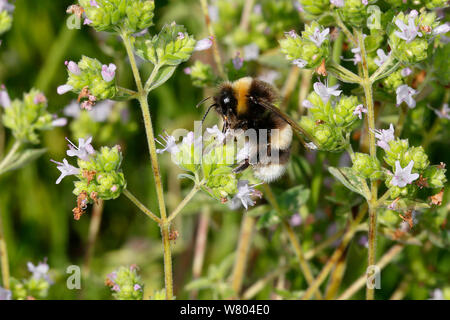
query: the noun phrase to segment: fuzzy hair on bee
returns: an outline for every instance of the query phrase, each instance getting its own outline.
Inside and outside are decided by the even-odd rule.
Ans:
[[[245,130],[253,129],[258,133],[265,129],[268,134],[267,138],[262,142],[257,134],[257,141],[250,145],[248,156],[233,171],[240,172],[252,166],[256,177],[265,182],[271,182],[281,177],[285,172],[289,159],[293,132],[292,127],[298,131],[305,133],[296,123],[274,105],[278,98],[277,90],[271,85],[263,81],[249,77],[245,77],[235,81],[223,83],[214,97],[214,104],[209,107],[203,119],[213,107],[223,120],[223,133],[230,129],[236,130],[240,129]],[[262,148],[268,148],[262,157],[258,151]],[[278,154],[275,162],[270,155]]]

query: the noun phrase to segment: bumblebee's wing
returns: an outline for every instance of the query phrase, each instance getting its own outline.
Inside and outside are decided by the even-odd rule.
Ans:
[[[252,99],[255,103],[270,111],[275,113],[276,114],[288,123],[297,133],[301,133],[302,135],[306,137],[310,140],[314,142],[314,139],[306,130],[299,126],[297,122],[296,122],[289,116],[281,110],[271,103],[267,101],[264,99]],[[305,144],[305,142],[301,139],[303,144]]]

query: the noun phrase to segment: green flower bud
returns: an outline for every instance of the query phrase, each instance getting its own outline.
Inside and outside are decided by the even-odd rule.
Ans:
[[[330,1],[328,0],[300,0],[300,4],[301,4],[306,14],[305,15],[307,19],[312,19],[316,18],[322,14],[329,11],[330,7]]]
[[[150,296],[150,300],[166,300],[166,291],[165,289],[161,289],[163,290],[156,291]]]
[[[318,148],[322,150],[328,151],[332,151],[337,149],[340,141],[339,137],[335,129],[330,126],[326,124],[319,124],[315,126],[314,130],[313,135],[319,145]]]
[[[25,286],[26,286],[28,292],[28,296],[30,296],[34,298],[42,299],[46,297],[47,297],[49,288],[50,288],[50,283],[44,279],[39,279],[31,278],[25,282]]]
[[[353,170],[363,177],[373,179],[378,179],[382,177],[382,173],[380,161],[376,158],[370,156],[370,155],[363,153],[355,153],[352,159],[353,163]]]
[[[403,158],[401,162],[402,167],[405,166],[412,160],[414,161],[414,165],[413,168],[419,171],[425,170],[429,165],[430,163],[428,159],[428,157],[424,150],[422,146],[418,147],[412,147],[404,153]]]
[[[128,268],[126,267],[120,267],[117,271],[113,272],[107,276],[106,284],[110,286],[112,291],[114,291],[113,296],[118,300],[143,300],[143,291],[144,285],[140,277],[137,272],[137,267],[133,265]]]
[[[386,155],[384,158],[385,162],[389,164],[391,167],[395,167],[395,161],[399,160],[403,166],[403,168],[405,164],[403,164],[401,160],[402,160],[403,156],[407,150],[408,150],[409,146],[408,140],[403,140],[397,139],[389,142],[390,150],[385,150]]]
[[[389,176],[387,180],[386,181],[386,186],[390,189],[389,194],[391,199],[395,199],[399,197],[404,197],[413,198],[416,194],[418,190],[418,186],[414,183],[406,185],[408,186],[402,187],[394,186],[391,184],[392,176]]]
[[[193,66],[184,70],[190,75],[193,85],[199,87],[205,87],[210,86],[215,82],[216,78],[213,72],[213,70],[210,64],[206,64],[200,61],[201,60],[196,60]]]
[[[309,134],[312,134],[316,125],[314,120],[312,118],[305,116],[303,116],[300,121],[300,126],[306,130]]]
[[[96,173],[96,179],[95,181],[96,187],[94,191],[98,193],[98,198],[105,200],[115,199],[119,197],[123,190],[126,186],[126,182],[124,176],[122,172],[105,172],[101,171]]]
[[[446,169],[441,166],[428,166],[428,167],[424,172],[423,177],[426,179],[428,184],[430,188],[442,188],[444,187],[447,180],[446,177],[445,172],[446,174]]]
[[[118,146],[116,146],[112,148],[106,147],[102,147],[97,155],[96,162],[97,165],[99,170],[101,170],[109,172],[118,170],[121,164],[122,159],[122,155],[120,151]]]
[[[5,108],[3,119],[4,126],[11,129],[15,138],[23,142],[35,144],[39,143],[38,131],[45,130],[49,130],[53,128],[53,117],[47,110],[47,101],[42,92],[32,89],[30,93],[24,94],[23,101],[18,100],[14,100],[9,107]]]
[[[79,63],[69,62],[68,67],[68,78],[66,86],[69,86],[73,92],[78,94],[82,92],[85,87],[87,87],[90,95],[94,96],[98,100],[113,99],[117,92],[117,88],[114,81],[115,75],[115,64],[110,64],[109,66],[100,64],[102,63],[96,59],[83,56]],[[66,91],[59,91],[62,86],[57,89],[60,94],[64,93]]]
[[[12,16],[5,10],[0,12],[0,35],[4,33],[10,29],[12,25]]]
[[[15,300],[25,300],[28,296],[27,289],[24,284],[20,281],[16,279],[11,277],[10,280],[10,289],[12,293],[12,299]]]
[[[154,7],[155,9],[154,0],[96,0],[96,5],[93,5],[90,0],[79,0],[79,4],[84,8],[86,16],[90,25],[98,31],[117,32],[123,31],[129,34],[134,33],[149,27],[153,25]]]
[[[422,61],[426,59],[428,55],[427,51],[428,49],[428,44],[427,40],[423,39],[416,39],[409,43],[400,39],[400,40],[394,39],[395,35],[394,35],[391,42],[395,56],[401,61],[405,63],[411,64],[416,63]]]
[[[356,96],[343,96],[338,102],[335,107],[333,118],[336,125],[342,127],[346,127],[350,126],[353,122],[357,120],[357,116],[352,113],[355,111],[356,106],[360,104]]]
[[[344,6],[338,10],[340,12],[345,23],[355,27],[361,27],[365,24],[368,17],[367,9],[367,5],[363,4],[363,1],[359,0],[345,0]]]
[[[323,121],[330,124],[333,120],[332,115],[334,111],[331,104],[331,99],[325,104],[320,96],[314,91],[309,94],[307,99],[309,107],[308,108],[309,113],[310,113],[315,121],[319,120]]]
[[[231,169],[229,174],[224,174],[215,172],[211,175],[207,182],[206,186],[212,194],[216,199],[222,199],[237,193],[237,179],[235,174],[231,173]]]
[[[394,93],[398,87],[404,84],[405,84],[403,76],[401,74],[401,69],[397,71],[392,73],[387,77],[382,80],[383,87],[384,87],[386,91],[390,93]]]
[[[328,59],[330,42],[329,39],[329,30],[328,28],[324,30],[315,20],[311,25],[306,25],[305,30],[302,34],[302,37],[298,36],[295,32],[288,32],[285,39],[280,40],[281,51],[286,55],[287,59],[300,67],[313,68],[317,68],[324,59]]]
[[[153,36],[152,38],[146,37],[140,37],[136,39],[136,45],[135,43],[136,53],[145,60],[149,61],[155,65],[170,65],[175,66],[188,60],[192,54],[196,42],[192,36],[189,36],[184,27],[173,23],[172,24],[164,26],[158,35]]]
[[[448,5],[448,0],[422,0],[423,5],[425,5],[428,9],[443,8],[447,7]]]

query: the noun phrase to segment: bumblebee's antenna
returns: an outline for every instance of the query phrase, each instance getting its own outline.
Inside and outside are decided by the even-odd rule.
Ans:
[[[196,106],[197,109],[201,104],[202,104],[211,98],[211,96],[210,96],[208,97],[207,97],[201,100]]]
[[[206,117],[210,111],[213,107],[217,106],[217,104],[213,104],[210,106],[209,107],[205,113],[202,119],[202,125],[203,123],[206,118]]]

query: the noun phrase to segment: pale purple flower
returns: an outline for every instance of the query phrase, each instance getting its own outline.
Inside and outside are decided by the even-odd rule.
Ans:
[[[206,50],[210,48],[211,48],[212,44],[213,44],[212,37],[208,37],[203,39],[202,39],[198,41],[197,42],[194,48],[194,51],[201,51]]]
[[[297,33],[296,34],[295,30],[291,30],[287,32],[285,32],[285,35],[289,37],[294,38],[294,39],[299,37]]]
[[[251,196],[256,194],[255,189],[254,190],[255,185],[249,185],[249,181],[247,180],[239,180],[237,184],[238,191],[237,193],[231,200],[229,207],[234,210],[239,208],[241,205],[245,207],[246,211],[248,208],[248,206],[252,206],[256,203],[252,200]]]
[[[94,0],[90,0],[90,6],[98,8],[100,7],[96,1]]]
[[[395,22],[396,26],[401,30],[399,31],[394,31],[395,35],[409,43],[414,40],[417,36],[421,37],[422,35],[421,31],[420,33],[419,31],[419,27],[415,22],[415,18],[417,17],[418,13],[416,10],[412,10],[409,15],[408,18],[408,25],[405,24],[402,20],[398,19],[397,18]]]
[[[308,109],[311,108],[315,107],[314,106],[309,100],[305,99],[302,103],[302,106]]]
[[[55,127],[61,127],[66,126],[68,121],[67,118],[55,118],[52,122],[52,126]]]
[[[91,25],[93,22],[91,19],[87,18],[85,18],[83,22],[83,25]]]
[[[344,5],[344,0],[330,0],[330,3],[337,7],[343,7]]]
[[[300,59],[296,59],[292,61],[293,64],[300,68],[304,68],[307,64],[307,61],[304,60],[299,58]]]
[[[262,13],[262,8],[261,4],[257,3],[259,4],[255,4],[253,8],[253,13],[256,15],[261,15]]]
[[[217,22],[219,19],[219,10],[218,6],[214,5],[209,5],[208,8],[209,17],[212,22]]]
[[[42,104],[46,105],[47,103],[47,99],[44,94],[40,93],[36,94],[36,95],[33,100],[34,104],[39,105],[37,104]]]
[[[251,43],[251,44],[244,46],[243,50],[244,52],[244,60],[249,61],[253,60],[257,60],[259,56],[259,52],[260,50],[258,45],[254,43]]]
[[[119,285],[115,284],[111,289],[112,291],[119,292],[120,290],[120,289]]]
[[[9,12],[13,12],[15,8],[15,6],[14,5],[9,3],[8,0],[0,0],[0,12],[5,11]]]
[[[113,185],[110,189],[110,191],[114,193],[115,192],[118,190],[118,186],[117,185]]]
[[[364,235],[360,237],[358,241],[358,244],[362,246],[367,248],[368,246],[368,237],[365,235]]]
[[[304,8],[303,7],[299,1],[294,1],[294,5],[295,9],[299,12],[304,12]]]
[[[74,144],[66,137],[66,139],[69,143],[68,148],[69,146],[69,150],[66,151],[67,155],[71,157],[75,156],[82,160],[87,161],[88,161],[90,156],[96,152],[91,144],[92,140],[92,137],[88,137],[87,139],[79,138],[79,142],[78,147]]]
[[[101,75],[102,73],[102,78],[107,82],[111,82],[115,77],[116,65],[112,63],[108,65],[110,66],[104,65],[102,66],[102,70]]]
[[[353,61],[355,65],[356,65],[361,62],[362,62],[362,58],[360,52],[361,52],[359,47],[357,48],[350,49],[352,50],[350,51],[354,54],[354,58],[350,60]]]
[[[433,34],[436,35],[441,34],[445,34],[449,32],[450,30],[450,24],[449,26],[448,22],[437,27],[433,30]]]
[[[313,86],[314,90],[321,98],[324,103],[327,104],[331,96],[335,96],[337,97],[341,94],[342,90],[336,90],[339,88],[339,84],[329,88],[324,84],[320,82],[316,82]]]
[[[42,279],[48,282],[50,282],[50,278],[48,274],[49,270],[50,269],[48,264],[44,261],[45,262],[39,262],[37,266],[34,266],[33,263],[29,262],[27,264],[28,271],[32,273],[32,278],[38,280]]]
[[[445,298],[442,290],[438,288],[432,291],[431,298],[428,300],[445,300]]]
[[[177,39],[178,40],[183,40],[185,38],[185,34],[182,32],[178,32]]]
[[[412,170],[414,165],[414,161],[412,159],[409,163],[405,168],[402,168],[398,159],[395,163],[395,167],[396,167],[394,175],[391,181],[392,185],[400,187],[404,187],[419,178],[419,174],[417,173],[411,173],[411,169]]]
[[[58,165],[57,168],[61,173],[60,177],[56,180],[56,184],[59,184],[65,176],[76,175],[80,174],[80,169],[70,165],[66,159],[63,159],[63,163],[55,161],[56,160],[49,160],[52,162]]]
[[[193,70],[189,67],[187,67],[183,70],[185,74],[190,75],[192,71]]]
[[[65,64],[70,72],[75,75],[80,75],[81,73],[81,71],[78,65],[78,64],[73,61],[66,61]]]
[[[417,91],[405,84],[400,86],[396,89],[397,101],[397,106],[399,106],[403,101],[407,104],[409,108],[413,108],[416,106],[416,102],[412,96],[417,93]]]
[[[412,69],[408,67],[404,68],[401,71],[401,75],[402,77],[406,77],[410,75],[412,73]]]
[[[391,123],[389,129],[383,129],[379,130],[375,129],[373,131],[375,134],[375,138],[378,139],[377,144],[378,146],[387,151],[390,150],[389,142],[394,140],[395,138],[394,134],[395,132],[393,125]]]
[[[244,59],[241,57],[239,52],[237,52],[235,57],[232,60],[233,68],[234,66],[235,70],[240,70],[242,68]]]
[[[368,111],[368,109],[363,106],[365,105],[361,104],[357,106],[356,107],[353,113],[353,115],[359,116],[357,117],[360,119],[362,119],[362,113],[367,113]]]
[[[386,55],[384,51],[382,49],[378,49],[376,53],[377,53],[378,56],[379,57],[374,59],[375,64],[376,64],[380,67],[388,60],[389,56],[390,55]]]
[[[368,0],[361,0],[362,4],[367,5],[368,5]]]
[[[223,142],[226,138],[227,134],[225,132],[225,134],[219,129],[217,125],[213,125],[215,126],[211,128],[207,128],[206,131],[212,136],[214,136],[216,141],[220,144],[224,143]]]
[[[292,215],[289,221],[290,225],[293,227],[295,227],[301,225],[303,219],[299,213],[294,213],[296,214]]]
[[[450,108],[448,104],[446,103],[445,103],[442,108],[441,110],[434,110],[434,111],[439,118],[444,118],[450,120]]]
[[[64,106],[63,113],[64,115],[69,117],[76,118],[74,119],[78,118],[81,112],[80,107],[76,100],[72,100],[70,104],[65,107]]]
[[[11,105],[11,100],[5,86],[3,85],[1,85],[0,90],[0,106],[4,107],[5,109],[10,107]]]
[[[12,292],[9,290],[7,290],[0,286],[0,301],[5,300],[12,300]]]
[[[330,30],[331,29],[327,28],[321,32],[319,27],[316,27],[312,35],[309,36],[309,39],[316,44],[317,47],[320,47],[325,40],[327,40]]]
[[[158,149],[155,151],[159,154],[161,154],[165,152],[168,152],[172,154],[175,154],[179,152],[179,147],[177,146],[176,141],[174,137],[166,134],[165,136],[161,135],[159,135],[159,136],[162,141],[155,139],[156,142],[160,144],[160,145],[164,147],[162,149]]]
[[[88,113],[95,122],[104,122],[107,120],[111,113],[113,109],[115,102],[111,100],[105,100],[95,105],[95,108],[94,108]]]
[[[60,95],[62,95],[68,92],[69,92],[74,89],[73,86],[65,84],[66,85],[62,85],[57,88],[57,93]]]
[[[308,142],[310,143],[306,143],[305,145],[308,149],[312,150],[316,150],[319,148],[312,142]]]
[[[133,288],[135,292],[136,291],[142,290],[142,288],[139,284],[135,284]]]
[[[274,84],[275,80],[276,80],[280,77],[280,73],[274,70],[268,70],[259,76],[258,79],[259,79],[268,83],[273,84]]]

